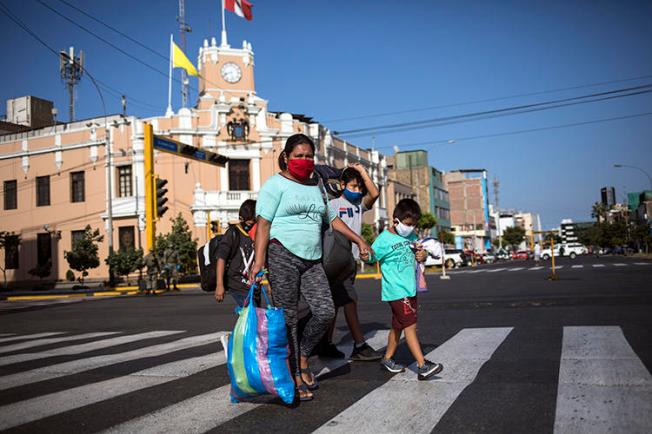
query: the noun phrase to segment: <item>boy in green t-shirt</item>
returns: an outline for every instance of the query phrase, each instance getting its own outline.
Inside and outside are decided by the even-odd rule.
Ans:
[[[389,303],[392,313],[392,328],[388,337],[388,344],[381,365],[393,373],[403,372],[406,368],[392,359],[394,355],[403,331],[409,349],[417,363],[418,380],[425,380],[442,371],[444,365],[426,360],[423,355],[417,334],[416,261],[424,262],[428,254],[419,246],[415,244],[417,237],[414,231],[421,214],[419,204],[411,199],[402,199],[396,206],[393,212],[393,225],[378,236],[372,246],[374,254],[370,262],[379,261],[382,274],[382,300]]]

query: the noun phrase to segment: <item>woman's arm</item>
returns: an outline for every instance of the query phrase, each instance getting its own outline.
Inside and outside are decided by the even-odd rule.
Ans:
[[[352,242],[358,245],[360,252],[360,258],[366,261],[373,252],[371,248],[362,237],[357,234],[353,231],[337,216],[331,223],[334,230],[335,230],[341,233],[348,239]]]
[[[251,269],[249,279],[250,283],[253,283],[257,274],[264,268],[266,261],[266,256],[269,243],[270,232],[271,226],[271,222],[262,217],[258,216],[256,233],[254,242],[255,254],[255,261]]]

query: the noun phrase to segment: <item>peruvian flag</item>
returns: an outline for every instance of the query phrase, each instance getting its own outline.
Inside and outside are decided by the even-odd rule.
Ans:
[[[225,8],[239,16],[244,18],[249,21],[253,20],[252,9],[252,4],[247,0],[225,0]]]

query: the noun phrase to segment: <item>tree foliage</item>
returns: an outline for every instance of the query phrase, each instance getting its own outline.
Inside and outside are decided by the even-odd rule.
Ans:
[[[197,269],[197,239],[193,239],[189,226],[180,212],[172,221],[173,225],[171,231],[167,234],[158,236],[156,242],[156,248],[159,255],[166,251],[169,247],[175,250],[179,253],[180,261],[180,273],[185,274],[196,273]]]
[[[437,224],[437,218],[430,213],[423,213],[419,219],[417,223],[417,229],[422,233],[420,234],[425,234]]]
[[[370,245],[374,242],[377,235],[376,234],[374,228],[374,226],[370,224],[363,223],[361,229],[361,235],[364,240]]]
[[[513,226],[505,229],[502,236],[504,244],[511,246],[515,251],[524,239],[525,235],[525,230],[519,226]]]
[[[48,260],[45,264],[38,264],[33,268],[27,271],[28,273],[40,279],[50,276],[52,267],[52,261]]]
[[[143,268],[144,264],[143,257],[143,249],[135,249],[131,248],[131,249],[120,250],[116,252],[112,252],[106,260],[106,262],[118,276],[125,276],[128,283],[128,275],[138,270]]]
[[[440,230],[438,234],[438,238],[440,242],[447,245],[451,245],[455,243],[455,238],[453,234],[451,232],[443,230]]]
[[[93,230],[89,224],[85,228],[83,237],[76,240],[73,243],[71,251],[64,251],[64,257],[68,262],[70,268],[81,273],[79,280],[82,285],[84,280],[88,273],[89,269],[97,268],[100,264],[100,260],[98,254],[98,243],[103,241],[103,237],[98,229]]]
[[[600,202],[595,202],[592,206],[591,217],[596,219],[597,222],[600,223],[606,220],[606,216],[608,211],[607,207],[602,203]]]

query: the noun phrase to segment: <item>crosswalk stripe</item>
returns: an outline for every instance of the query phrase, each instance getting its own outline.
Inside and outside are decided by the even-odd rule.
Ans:
[[[650,263],[644,262],[635,262],[635,265],[650,265]]]
[[[515,267],[517,268],[512,268],[508,270],[510,272],[519,271],[524,269],[526,267]]]
[[[3,338],[0,339],[0,343],[3,343],[18,340],[36,339],[50,336],[63,334],[63,332],[47,332],[45,333],[40,333],[28,335],[21,335]]]
[[[599,268],[604,267],[606,266],[603,264],[595,264],[591,265],[595,268]]]
[[[575,269],[579,269],[585,267],[582,265],[572,265],[571,268]]]
[[[161,337],[173,334],[181,333],[181,331],[155,331],[132,335],[120,336],[101,340],[78,345],[69,346],[33,353],[25,353],[7,356],[0,359],[0,366],[18,363],[45,358],[64,355],[79,354],[118,345],[137,341],[145,339]]]
[[[101,355],[52,365],[45,367],[17,373],[0,377],[0,391],[10,388],[61,377],[86,371],[114,364],[162,355],[172,352],[218,342],[223,332],[214,333],[189,337],[170,342],[115,354]],[[136,338],[145,339],[159,336],[154,332],[137,335],[130,335]]]
[[[479,273],[487,271],[488,270],[482,269],[478,270],[472,270],[467,272],[470,274],[472,274]]]
[[[243,402],[234,405],[230,401],[230,385],[226,385],[204,393],[158,410],[154,412],[126,422],[108,429],[104,433],[109,434],[128,433],[151,434],[167,432],[172,432],[180,434],[206,432],[232,419],[256,408],[264,403],[264,397],[260,402],[252,403]],[[346,365],[352,350],[352,341],[337,346],[347,356],[343,359],[326,359],[311,358],[310,363],[312,371],[316,373],[318,377]],[[368,344],[375,349],[385,347],[389,330],[380,330],[365,335]]]
[[[136,391],[166,383],[201,372],[225,363],[225,356],[223,351],[163,364],[124,376],[73,388],[14,403],[0,407],[0,412],[4,415],[0,420],[0,431],[41,419]]]
[[[558,433],[565,432],[580,432],[584,433],[601,432],[648,432],[652,423],[652,377],[625,338],[620,327],[612,326],[586,327],[564,327],[554,430]]]
[[[377,434],[382,432],[403,433],[430,433],[443,415],[467,386],[473,382],[480,369],[509,334],[513,328],[488,328],[484,329],[464,329],[430,353],[426,357],[433,360],[440,361],[445,365],[441,378],[424,382],[417,382],[414,364],[410,366],[410,370],[392,377],[389,381],[368,394],[315,431],[319,433],[330,432],[349,432]]]
[[[534,267],[529,268],[530,271],[537,270],[539,270],[545,267],[541,266],[536,266]]]
[[[564,265],[557,265],[556,264],[555,269],[560,269],[564,268]],[[552,267],[549,268],[552,269]]]
[[[46,345],[63,342],[72,341],[117,334],[119,332],[95,332],[91,333],[87,333],[78,335],[62,337],[39,339],[7,346],[0,348],[0,353],[5,353],[17,351],[33,347]]]
[[[14,334],[10,333],[0,333],[0,337],[5,337],[14,336]]]
[[[504,268],[499,268],[495,269],[492,269],[487,271],[487,272],[492,273],[502,271],[506,269]]]
[[[619,267],[627,266],[627,264],[623,263],[615,263],[612,265]]]

